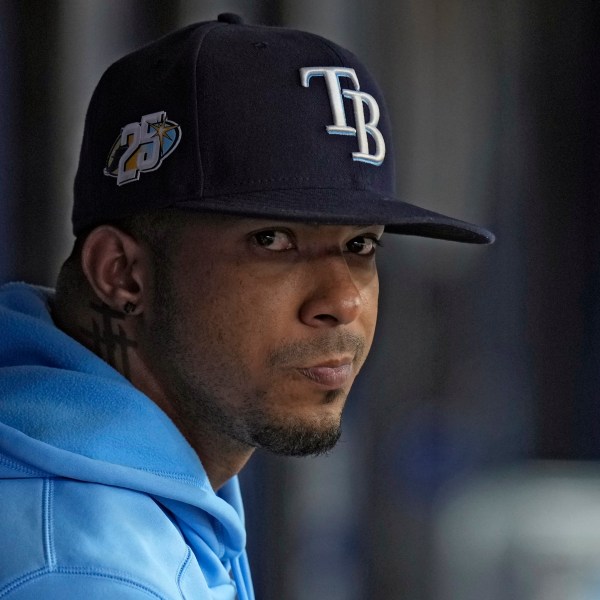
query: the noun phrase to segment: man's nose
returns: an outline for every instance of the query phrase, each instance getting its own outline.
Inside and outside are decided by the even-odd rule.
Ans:
[[[313,327],[331,327],[353,322],[360,314],[363,309],[364,300],[360,290],[343,256],[323,257],[308,265],[305,299],[300,309],[300,320],[304,323]]]

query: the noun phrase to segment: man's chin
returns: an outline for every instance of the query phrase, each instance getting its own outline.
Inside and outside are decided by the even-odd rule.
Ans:
[[[292,456],[316,456],[324,454],[333,449],[341,435],[341,428],[339,420],[327,426],[317,426],[298,423],[285,425],[267,425],[254,432],[252,438],[255,446],[279,455]]]

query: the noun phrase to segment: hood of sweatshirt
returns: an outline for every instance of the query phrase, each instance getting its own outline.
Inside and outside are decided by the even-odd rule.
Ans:
[[[234,560],[244,552],[245,532],[238,480],[235,476],[215,494],[199,458],[173,423],[159,407],[108,364],[55,326],[48,307],[53,291],[20,283],[11,283],[0,288],[0,478],[29,477],[55,476],[125,488],[152,496],[173,514],[192,548],[196,539],[199,554],[208,552],[224,562]]]

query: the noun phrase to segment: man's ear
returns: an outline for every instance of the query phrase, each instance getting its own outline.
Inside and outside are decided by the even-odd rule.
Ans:
[[[108,225],[102,225],[92,230],[88,235],[83,245],[81,253],[81,266],[87,280],[99,299],[114,310],[137,315],[141,313],[143,308],[146,284],[146,274],[144,270],[144,250],[136,240],[126,233],[115,227]]]

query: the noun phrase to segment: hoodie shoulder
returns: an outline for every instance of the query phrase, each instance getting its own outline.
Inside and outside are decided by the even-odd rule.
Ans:
[[[90,588],[103,590],[106,585],[128,586],[129,593],[152,593],[160,597],[192,600],[253,598],[251,578],[247,566],[242,504],[236,478],[215,494],[197,455],[167,414],[105,362],[55,326],[48,311],[50,292],[22,284],[0,287],[0,398],[0,597],[8,593],[12,599],[20,588],[34,590],[39,586],[79,586],[87,578]],[[91,597],[66,589],[56,597]],[[105,592],[103,598],[124,597],[120,592]],[[31,592],[31,598],[50,596]]]
[[[98,484],[51,478],[31,478],[0,481],[0,553],[4,557],[0,564],[0,595],[7,593],[9,598],[61,598],[72,597],[101,598],[181,598],[181,579],[190,561],[190,551],[179,530],[162,507],[149,496],[131,490]],[[196,583],[202,585],[202,575],[199,568],[195,571]]]

